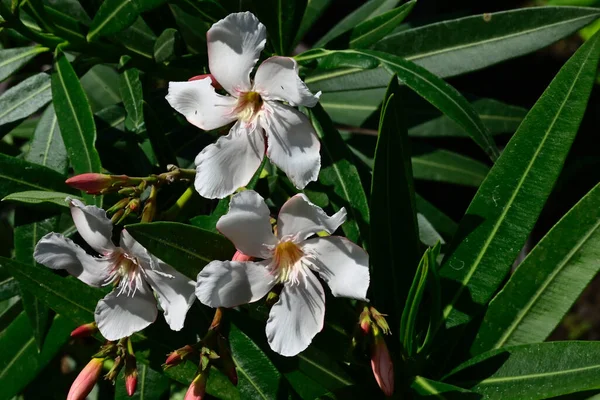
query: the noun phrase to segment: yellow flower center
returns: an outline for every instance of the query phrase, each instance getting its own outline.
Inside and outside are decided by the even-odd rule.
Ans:
[[[282,241],[275,247],[271,267],[271,272],[275,275],[277,283],[283,283],[290,281],[293,283],[298,283],[299,266],[296,265],[304,255],[301,249],[292,241]]]
[[[239,119],[245,122],[250,122],[257,116],[263,105],[263,101],[262,98],[258,92],[251,91],[249,92],[242,93],[238,100],[235,110]]]
[[[118,295],[124,293],[128,296],[136,293],[138,284],[141,284],[141,278],[138,264],[136,260],[131,258],[123,252],[117,256],[107,283],[113,283],[118,289]]]

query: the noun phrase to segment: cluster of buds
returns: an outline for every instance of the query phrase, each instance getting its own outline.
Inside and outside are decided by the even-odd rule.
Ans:
[[[365,306],[359,317],[359,323],[361,331],[366,335],[370,335],[371,339],[370,351],[371,367],[377,383],[386,396],[392,396],[394,389],[394,369],[392,360],[387,346],[385,340],[385,336],[390,334],[389,326],[383,314],[379,313],[374,307],[369,307]]]

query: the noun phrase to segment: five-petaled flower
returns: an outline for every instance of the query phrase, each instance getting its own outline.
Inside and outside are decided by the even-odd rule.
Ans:
[[[273,234],[270,223],[269,210],[262,197],[253,191],[249,190],[234,195],[231,200],[229,212],[218,221],[216,228],[232,241],[238,250],[249,256],[264,259],[258,262],[212,261],[199,274],[197,279],[196,294],[202,303],[211,307],[232,307],[259,300],[278,284],[284,284],[279,300],[271,309],[266,327],[268,342],[273,350],[285,356],[293,356],[306,349],[314,337],[323,327],[325,308],[325,296],[323,288],[317,277],[312,271],[316,271],[332,290],[333,295],[365,300],[369,282],[368,255],[364,250],[345,238],[336,236],[308,238],[321,231],[332,233],[345,221],[346,213],[343,208],[331,217],[301,194],[294,196],[284,204],[279,213],[277,224],[277,235]]]
[[[310,182],[317,179],[320,168],[320,143],[308,118],[293,107],[298,106],[312,107],[317,104],[320,93],[313,95],[298,76],[296,62],[292,58],[276,56],[267,59],[257,68],[253,83],[249,76],[266,44],[266,29],[252,13],[246,12],[230,15],[213,25],[207,33],[209,66],[212,76],[230,96],[221,95],[216,92],[210,77],[186,82],[170,82],[167,99],[171,106],[186,117],[190,123],[204,130],[212,130],[236,121],[229,133],[200,152],[195,160],[197,172],[194,187],[205,198],[223,198],[248,183],[260,165],[265,154],[278,167],[284,171],[297,188],[302,189]]]
[[[102,335],[109,340],[116,340],[130,335],[145,328],[155,320],[157,315],[157,306],[153,291],[155,291],[167,322],[172,330],[180,330],[183,326],[186,314],[194,300],[194,282],[152,255],[125,230],[121,231],[120,248],[112,244],[112,224],[105,211],[94,206],[86,206],[78,200],[68,199],[72,217],[80,236],[101,256],[93,257],[72,241],[60,234],[50,233],[43,237],[36,246],[34,257],[37,262],[53,269],[63,269],[90,286],[98,287],[114,284],[114,289],[98,302],[95,312],[95,320]]]

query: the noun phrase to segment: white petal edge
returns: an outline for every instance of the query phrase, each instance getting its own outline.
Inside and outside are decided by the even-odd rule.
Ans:
[[[370,282],[369,263],[369,256],[363,249],[345,238],[337,236],[320,237],[307,240],[300,245],[312,267],[329,286],[334,296],[339,297],[346,297],[365,301]]]
[[[143,247],[140,243],[136,241],[126,229],[121,230],[120,244],[122,250],[130,256],[136,257],[142,262],[148,265],[148,266],[152,266],[153,262],[153,256],[149,253],[147,249]]]
[[[346,220],[346,211],[343,207],[336,213],[330,217],[321,208],[314,204],[303,194],[297,194],[289,199],[282,207],[279,212],[277,225],[279,238],[286,236],[296,236],[299,242],[314,234],[321,231],[325,231],[330,234],[336,231]]]
[[[262,63],[257,70],[254,82],[254,90],[261,94],[261,97],[266,100],[275,100],[287,102],[293,106],[302,106],[311,107],[315,106],[318,102],[321,92],[313,95],[298,75],[298,67],[295,60],[288,57],[275,56],[269,58]]]
[[[249,91],[251,88],[249,76],[265,46],[266,40],[266,28],[251,12],[242,12],[231,14],[214,24],[207,32],[207,40],[209,67],[211,73],[222,87],[230,94],[239,97],[240,93]]]
[[[265,144],[263,134],[257,130],[249,132],[242,128],[238,121],[232,128],[227,136],[220,137],[217,142],[206,147],[199,153],[195,160],[196,166],[195,188],[201,196],[211,199],[218,198],[223,198],[233,193],[239,188],[246,185],[260,166],[265,152]]]
[[[156,301],[149,287],[145,283],[138,286],[134,296],[128,296],[124,294],[117,296],[117,291],[114,290],[99,301],[95,310],[95,320],[102,335],[108,340],[117,340],[131,335],[142,330],[155,321],[158,311],[156,305]]]
[[[113,252],[116,248],[112,242],[112,221],[106,216],[106,211],[95,206],[87,206],[79,200],[68,198],[72,217],[79,234],[91,247],[99,253],[106,256]]]
[[[310,121],[305,115],[290,107],[276,102],[269,101],[264,103],[266,107],[264,116],[261,120],[261,124],[267,133],[268,141],[267,156],[275,165],[283,171],[298,189],[302,189],[310,182],[317,180],[321,164],[320,151],[320,143],[312,125]]]
[[[280,299],[271,309],[266,327],[266,333],[269,344],[272,350],[284,356],[291,357],[305,350],[310,344],[315,335],[323,329],[325,310],[325,295],[321,284],[311,271],[305,270],[306,274],[299,285],[285,285],[280,295]]]
[[[266,295],[275,283],[266,267],[267,262],[260,262],[212,261],[198,274],[195,293],[200,302],[210,307],[233,307],[257,301]]]
[[[169,88],[166,99],[173,108],[185,116],[190,123],[204,130],[210,130],[219,128],[237,119],[235,113],[233,112],[237,101],[234,97],[221,95],[216,93],[209,77],[204,79],[184,82],[169,82]]]
[[[246,255],[261,258],[270,258],[269,246],[277,245],[277,239],[273,234],[270,222],[270,212],[262,197],[253,190],[246,190],[232,196],[229,207],[228,213],[221,217],[216,225],[217,230],[227,237],[235,246],[240,251]]]
[[[155,258],[158,269],[154,270],[146,269],[145,278],[157,295],[158,301],[164,312],[165,319],[172,330],[178,331],[183,328],[186,315],[189,309],[195,300],[195,282],[191,280],[167,264]]]
[[[72,241],[60,234],[54,233],[50,233],[41,238],[34,251],[34,259],[39,263],[49,268],[56,270],[63,269],[89,286],[100,287],[104,285],[110,273],[113,262],[110,260],[99,258],[95,258],[88,254],[80,247]]]

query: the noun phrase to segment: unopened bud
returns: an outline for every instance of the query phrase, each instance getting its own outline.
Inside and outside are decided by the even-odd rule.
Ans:
[[[218,81],[216,80],[212,74],[201,74],[203,75],[198,75],[191,78],[187,81],[192,81],[199,80],[207,78],[211,78],[211,84],[216,90],[222,89],[222,87]]]
[[[137,211],[140,207],[140,199],[138,198],[135,198],[131,199],[127,206],[127,208],[131,210],[132,211]]]
[[[197,375],[190,385],[185,395],[184,400],[202,400],[205,394],[208,371],[204,371]]]
[[[364,307],[364,308],[359,317],[359,323],[361,330],[363,334],[368,335],[370,333],[372,321],[370,317],[370,313],[368,307]]]
[[[384,337],[378,330],[374,330],[374,343],[371,349],[371,365],[373,373],[378,385],[386,396],[391,396],[394,391],[394,370],[393,365],[389,351],[385,342]]]
[[[134,186],[128,186],[130,187],[125,187],[119,190],[118,193],[122,195],[128,196],[132,195],[136,195],[140,192],[138,188]]]
[[[81,338],[90,336],[97,332],[98,330],[97,326],[95,322],[85,324],[78,327],[71,332],[70,336],[74,338]]]
[[[137,384],[138,374],[136,363],[136,359],[135,356],[129,355],[126,357],[125,368],[125,383],[127,394],[131,397],[135,393]]]
[[[114,360],[114,361],[113,365],[109,371],[105,376],[105,380],[109,380],[114,382],[122,368],[123,368],[123,360],[121,356],[117,356]]]
[[[228,346],[225,338],[220,335],[217,337],[217,341],[219,352],[220,360],[222,368],[222,372],[227,376],[233,385],[237,386],[238,382],[237,370],[234,363]]]
[[[376,324],[380,327],[384,334],[390,334],[390,329],[388,324],[385,318],[385,314],[382,314],[377,311],[374,307],[370,307],[370,312],[372,317],[375,321]]]
[[[141,221],[143,223],[152,222],[155,216],[156,212],[156,202],[152,200],[148,200],[144,205]]]
[[[111,221],[115,226],[122,217],[124,213],[124,209],[119,209],[121,210],[116,211],[114,215],[111,217]]]
[[[85,173],[78,175],[74,176],[66,180],[66,184],[77,189],[84,191],[89,194],[98,194],[102,190],[110,187],[113,182],[113,178],[109,175],[102,174],[96,173]]]
[[[197,352],[191,345],[187,345],[183,347],[170,353],[167,358],[164,364],[163,363],[163,368],[166,369],[178,365],[184,361],[189,354]]]
[[[237,250],[233,257],[232,256],[232,261],[245,262],[254,260],[254,257],[250,256],[247,255],[238,250]]]
[[[115,224],[119,224],[121,223],[128,217],[132,210],[128,207],[121,211],[123,211],[123,212],[120,217]],[[113,217],[114,219],[114,216]],[[112,218],[111,219],[112,221]]]
[[[71,386],[71,387],[67,396],[67,400],[84,400],[93,388],[99,377],[101,372],[104,359],[100,358],[92,358],[83,370],[79,374]]]
[[[115,212],[124,208],[125,207],[126,207],[130,200],[128,199],[130,198],[123,198],[113,205],[113,206],[106,210],[108,214]]]

